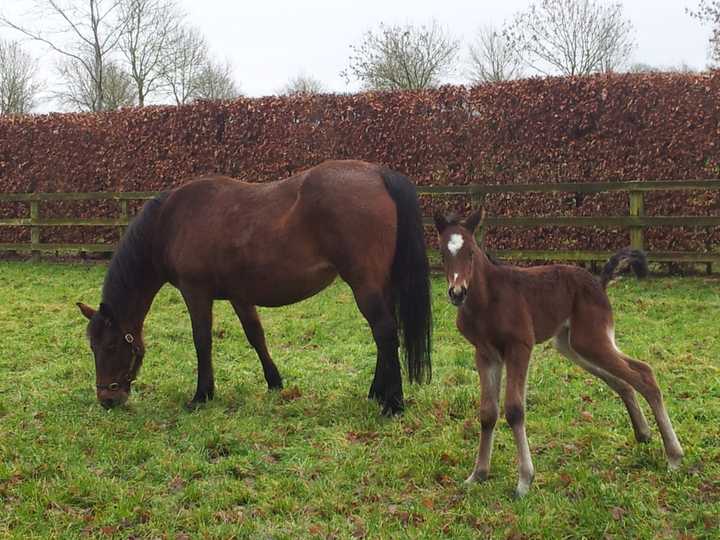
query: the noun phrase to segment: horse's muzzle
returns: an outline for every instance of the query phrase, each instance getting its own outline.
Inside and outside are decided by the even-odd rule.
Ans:
[[[466,298],[467,294],[467,287],[463,286],[456,286],[448,288],[448,295],[450,300],[453,305],[458,306],[462,305]]]
[[[103,407],[108,410],[118,406],[122,405],[128,401],[129,393],[122,390],[112,392],[102,390],[104,391],[99,391],[97,396],[98,400]]]

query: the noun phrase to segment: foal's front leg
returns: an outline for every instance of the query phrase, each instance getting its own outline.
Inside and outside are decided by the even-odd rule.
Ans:
[[[477,454],[474,470],[466,480],[466,483],[480,482],[488,479],[492,451],[494,430],[499,414],[499,399],[502,376],[502,364],[497,354],[488,354],[478,348],[476,352],[476,364],[481,384],[481,399],[480,412],[481,432],[479,448]]]
[[[525,403],[527,379],[531,348],[523,344],[517,343],[506,348],[505,355],[506,372],[507,377],[505,403],[505,417],[512,430],[517,450],[519,462],[519,477],[515,497],[522,497],[527,493],[534,477],[534,471],[525,429]]]

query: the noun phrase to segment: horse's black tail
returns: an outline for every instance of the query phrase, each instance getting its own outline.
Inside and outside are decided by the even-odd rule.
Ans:
[[[648,266],[646,254],[641,250],[627,248],[623,248],[611,257],[604,266],[601,275],[601,283],[604,289],[605,289],[610,281],[618,274],[631,268],[637,278],[642,279],[648,275]]]
[[[402,339],[405,363],[410,381],[421,382],[429,382],[431,378],[431,343],[432,321],[429,270],[421,212],[415,187],[407,178],[396,172],[385,169],[381,172],[387,190],[394,201],[397,209],[397,230],[396,249],[392,269],[391,279],[396,312],[395,316]]]

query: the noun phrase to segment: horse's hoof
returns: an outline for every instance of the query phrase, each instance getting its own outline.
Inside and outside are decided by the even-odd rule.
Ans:
[[[368,394],[368,399],[380,402],[382,401],[381,393],[377,391],[374,385],[370,387]]]
[[[682,460],[682,455],[679,456],[670,458],[669,456],[668,459],[668,469],[671,471],[676,471],[680,468]]]
[[[635,436],[637,442],[642,444],[650,442],[652,438],[652,434],[649,432],[643,432],[641,433],[636,433]]]
[[[272,392],[273,391],[280,391],[284,388],[283,387],[282,381],[277,381],[279,382],[268,383],[268,390]]]
[[[185,403],[184,407],[187,412],[194,412],[196,411],[204,405],[204,402],[200,402],[193,399],[193,400],[190,401]]]
[[[191,412],[196,410],[209,401],[213,399],[213,393],[209,393],[207,394],[196,394],[190,402],[186,403],[185,408]]]
[[[382,415],[387,417],[391,417],[400,415],[404,412],[404,407],[402,403],[393,402],[395,403],[389,404],[386,403],[382,411]]]

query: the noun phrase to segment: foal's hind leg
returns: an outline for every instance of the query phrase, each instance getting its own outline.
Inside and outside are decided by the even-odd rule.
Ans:
[[[198,376],[196,393],[189,405],[194,405],[205,402],[213,398],[214,394],[214,381],[211,354],[212,338],[211,334],[212,324],[212,308],[213,300],[206,292],[200,289],[180,288],[181,292],[189,311],[191,319],[194,343],[197,355],[198,367]]]
[[[573,322],[571,326],[571,338],[570,345],[582,358],[614,376],[623,380],[631,385],[646,399],[652,410],[661,433],[670,468],[677,468],[681,462],[683,451],[674,430],[663,402],[663,398],[652,369],[649,365],[631,358],[619,351],[608,335],[607,329],[600,328],[590,320],[591,325],[584,322],[580,324]]]
[[[530,451],[525,428],[525,401],[527,380],[531,349],[524,344],[518,343],[507,347],[504,353],[506,372],[505,417],[512,430],[518,455],[519,465],[519,476],[515,496],[521,497],[527,494],[534,477],[534,467],[532,463]]]
[[[640,442],[648,442],[651,438],[650,429],[646,419],[637,401],[635,392],[629,384],[580,357],[570,346],[569,339],[569,327],[563,327],[559,333],[555,336],[554,343],[555,348],[564,356],[579,366],[601,379],[620,396],[625,405],[631,421],[636,440]]]
[[[255,350],[261,362],[266,381],[270,390],[282,389],[282,380],[277,368],[269,354],[267,348],[263,329],[255,307],[247,305],[231,300],[231,303],[242,325],[248,341]]]
[[[401,373],[398,354],[399,341],[396,321],[384,294],[379,290],[368,288],[352,287],[358,307],[370,325],[377,348],[376,370],[370,390],[370,395],[379,399],[383,405],[383,415],[390,415],[402,412],[404,406]]]

